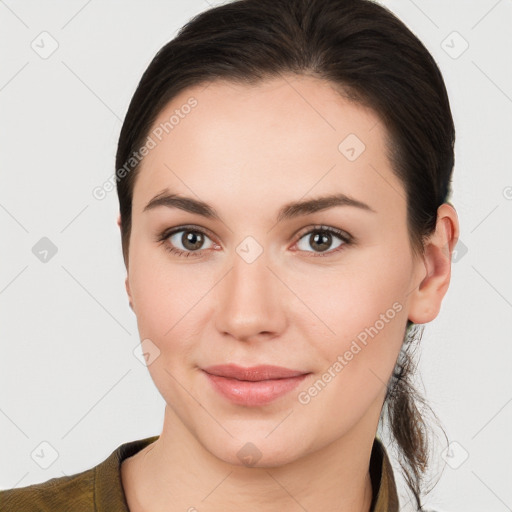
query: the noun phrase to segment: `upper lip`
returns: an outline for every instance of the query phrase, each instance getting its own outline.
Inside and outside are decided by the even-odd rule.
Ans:
[[[226,364],[222,365],[216,365],[205,368],[202,369],[209,374],[229,378],[233,378],[238,380],[253,381],[257,381],[288,378],[294,377],[306,374],[307,372],[271,365],[261,365],[247,368],[232,364]]]

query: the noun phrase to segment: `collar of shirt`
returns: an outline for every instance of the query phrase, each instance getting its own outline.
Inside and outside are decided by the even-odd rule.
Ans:
[[[160,436],[155,436],[126,443],[121,445],[104,461],[94,468],[95,472],[94,483],[96,510],[100,512],[129,512],[121,481],[120,467],[123,460],[135,454],[149,444],[157,440]],[[373,444],[370,461],[370,473],[373,491],[373,497],[370,512],[399,512],[399,504],[395,480],[391,464],[382,442],[376,437]]]

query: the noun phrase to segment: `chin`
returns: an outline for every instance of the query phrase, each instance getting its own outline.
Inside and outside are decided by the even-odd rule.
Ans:
[[[256,434],[247,431],[242,435],[216,440],[210,439],[203,445],[212,455],[229,464],[242,467],[269,468],[282,466],[290,463],[301,457],[304,453],[304,442],[298,443],[288,435],[280,436],[275,432],[268,437],[268,430],[264,435]],[[273,439],[269,438],[275,435]]]

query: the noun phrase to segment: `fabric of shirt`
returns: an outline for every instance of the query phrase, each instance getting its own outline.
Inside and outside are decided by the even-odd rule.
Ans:
[[[129,512],[128,506],[122,485],[120,467],[123,460],[135,454],[151,443],[157,440],[159,435],[122,444],[106,459],[95,467],[73,475],[54,478],[42,483],[0,491],[0,512]],[[393,470],[382,442],[376,437],[373,444],[370,461],[370,474],[373,492],[370,512],[399,512],[399,504]]]

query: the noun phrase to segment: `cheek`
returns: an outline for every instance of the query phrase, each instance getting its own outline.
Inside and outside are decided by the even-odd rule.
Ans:
[[[193,354],[194,340],[200,336],[197,327],[197,312],[194,306],[208,290],[201,291],[180,268],[171,268],[155,258],[151,263],[149,259],[142,259],[142,251],[139,258],[134,258],[130,272],[133,272],[130,280],[140,340],[151,340],[145,344],[158,355],[148,367],[152,379],[167,403],[177,405],[181,399],[180,386],[176,383],[185,381],[184,373],[194,362]]]
[[[166,332],[172,328],[176,321],[176,316],[182,316],[185,312],[182,299],[186,289],[179,283],[179,272],[169,272],[162,257],[163,249],[146,247],[134,237],[132,246],[133,250],[130,256],[129,283],[140,333],[141,337],[150,338],[163,338]]]
[[[130,288],[141,339],[149,338],[165,352],[180,353],[180,343],[184,348],[188,340],[199,335],[197,325],[202,322],[200,315],[208,301],[209,292],[215,283],[207,266],[196,266],[193,270],[191,265],[171,263],[170,257],[163,247],[140,245],[133,244],[134,250],[130,257]],[[168,350],[172,343],[172,351]]]
[[[300,332],[309,333],[310,343],[314,344],[315,352],[319,357],[319,371],[336,375],[334,388],[342,391],[346,400],[361,398],[361,393],[367,393],[370,400],[387,382],[393,369],[403,341],[403,335],[407,319],[406,297],[408,292],[409,280],[408,270],[411,264],[404,257],[400,259],[380,254],[375,250],[372,255],[369,250],[363,259],[361,255],[357,264],[347,264],[345,268],[317,275],[313,283],[309,280],[296,281],[297,296],[306,297],[308,312],[304,314],[304,305],[300,306],[291,316],[300,323]]]
[[[304,327],[313,325],[326,341],[346,340],[351,339],[366,328],[373,326],[385,314],[384,320],[390,320],[386,325],[386,331],[390,331],[388,324],[401,324],[406,299],[410,280],[411,262],[403,258],[392,257],[393,251],[375,247],[351,255],[336,268],[297,271],[293,269],[286,277],[287,282],[301,301],[294,301],[297,305],[293,315],[294,320],[301,320]]]
[[[386,381],[395,364],[403,339],[403,333],[407,319],[406,309],[399,300],[393,300],[392,294],[382,296],[375,294],[357,297],[351,296],[348,301],[342,300],[336,301],[332,295],[329,304],[329,312],[324,308],[322,319],[329,328],[324,327],[323,323],[319,324],[317,331],[310,334],[315,344],[315,352],[320,356],[325,368],[329,368],[336,362],[342,362],[344,376],[351,375],[350,381],[354,383],[367,379],[372,372],[375,378]],[[308,329],[304,324],[303,329]]]
[[[347,430],[367,411],[376,400],[382,400],[384,395],[403,341],[403,332],[407,319],[406,309],[400,300],[394,300],[400,297],[400,282],[389,281],[387,288],[382,282],[378,287],[369,280],[365,286],[331,290],[325,295],[317,294],[310,296],[312,301],[323,308],[318,308],[323,322],[319,322],[316,331],[307,330],[307,321],[302,326],[314,344],[314,352],[317,357],[317,375],[310,388],[304,389],[299,402],[306,405],[308,412],[312,416],[325,417],[325,411],[329,411],[329,421],[331,425],[342,425]],[[325,328],[324,321],[330,329]],[[358,282],[363,283],[366,278]]]

